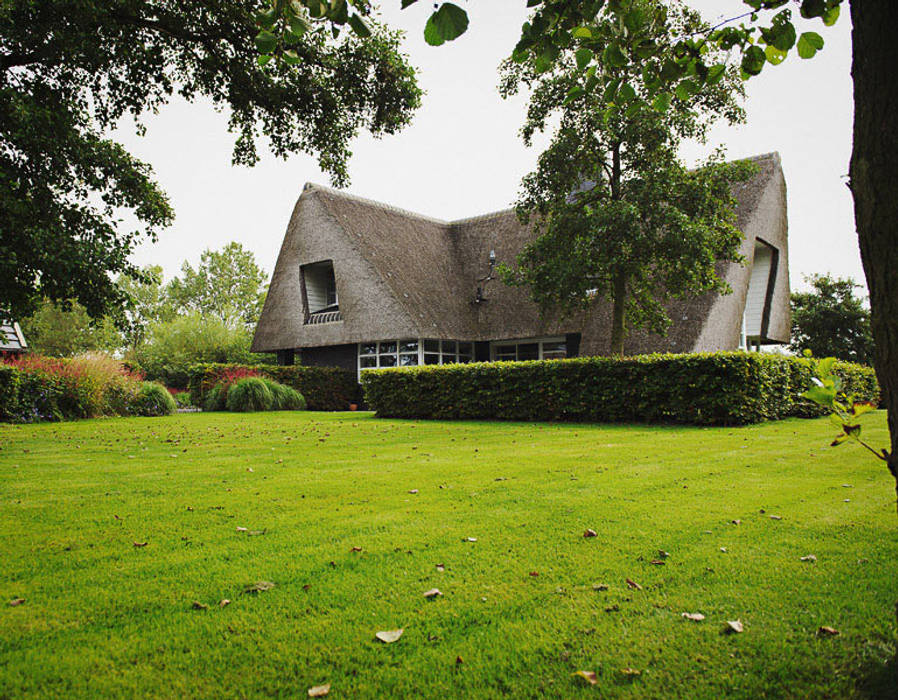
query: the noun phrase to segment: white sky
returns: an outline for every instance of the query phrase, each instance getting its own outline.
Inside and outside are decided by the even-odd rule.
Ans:
[[[497,65],[512,49],[526,15],[525,0],[458,0],[469,12],[472,26],[460,39],[437,48],[426,45],[421,34],[432,4],[424,0],[402,12],[398,0],[382,0],[389,25],[407,30],[405,49],[420,72],[419,83],[426,93],[412,124],[397,135],[377,141],[364,134],[353,143],[350,192],[443,219],[456,219],[505,208],[515,201],[521,177],[533,168],[539,150],[524,148],[518,136],[525,108],[524,100],[503,101],[497,93]],[[722,143],[731,159],[778,150],[782,157],[789,194],[790,268],[793,288],[803,288],[802,274],[827,272],[864,281],[855,233],[851,195],[845,184],[850,153],[853,106],[850,73],[850,19],[846,11],[834,28],[811,27],[825,36],[826,48],[812,60],[803,61],[793,53],[780,67],[767,66],[761,76],[748,81],[747,125],[717,128],[707,146],[684,148],[683,157],[690,165]],[[215,113],[207,103],[175,101],[147,119],[147,136],[137,137],[129,124],[115,134],[136,156],[150,163],[176,211],[176,221],[155,244],[144,244],[132,257],[137,264],[161,264],[168,278],[178,273],[183,259],[195,264],[204,248],[219,248],[234,239],[250,249],[270,276],[293,207],[305,181],[330,184],[311,156],[295,156],[284,162],[266,154],[255,168],[233,167],[230,162],[234,136],[227,133],[225,114]],[[710,20],[741,14],[745,7],[740,0],[688,0]]]

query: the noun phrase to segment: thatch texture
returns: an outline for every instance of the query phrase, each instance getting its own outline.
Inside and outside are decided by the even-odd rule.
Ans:
[[[524,289],[507,287],[495,279],[485,289],[486,303],[474,304],[478,280],[487,274],[489,250],[496,250],[497,260],[511,263],[534,234],[509,210],[454,222],[441,221],[309,183],[305,187],[295,207],[274,272],[265,306],[254,337],[253,350],[261,352],[411,337],[480,341],[582,333],[580,355],[607,354],[610,334],[610,303],[599,299],[588,312],[574,318],[542,317]],[[634,330],[627,341],[628,353],[733,349],[738,346],[755,238],[761,238],[780,252],[766,341],[789,340],[789,297],[785,185],[778,154],[756,157],[759,173],[737,189],[739,228],[747,235],[742,251],[747,265],[722,265],[720,271],[734,291],[729,296],[711,295],[671,302],[666,308],[674,323],[666,338]],[[300,266],[332,259],[343,321],[304,326]]]

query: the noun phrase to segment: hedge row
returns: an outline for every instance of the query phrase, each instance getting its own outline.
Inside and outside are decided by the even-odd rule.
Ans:
[[[823,410],[799,397],[811,384],[814,360],[758,353],[728,352],[700,354],[650,355],[627,358],[581,358],[557,361],[484,363],[365,371],[361,379],[367,405],[383,417],[455,419],[484,419],[607,422],[670,422],[709,425],[743,424],[794,416],[822,416]],[[842,377],[845,390],[860,400],[879,402],[879,388],[872,368],[849,363],[836,363],[835,372]]]
[[[193,405],[203,406],[208,393],[228,375],[250,372],[266,377],[296,390],[305,398],[308,409],[324,411],[347,410],[350,403],[358,403],[360,399],[360,390],[355,372],[334,367],[247,365],[206,363],[190,367],[188,387]]]
[[[23,368],[0,363],[0,422],[31,422],[54,421],[105,416],[155,416],[172,414],[176,408],[175,401],[162,385],[121,376],[99,381],[97,377],[86,373],[68,374],[49,369]]]

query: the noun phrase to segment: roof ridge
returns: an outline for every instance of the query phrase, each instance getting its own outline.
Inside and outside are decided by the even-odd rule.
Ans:
[[[402,208],[383,202],[359,196],[340,190],[315,183],[308,182],[304,185],[303,192],[312,191],[319,191],[324,193],[341,197],[356,202],[378,207],[385,210],[411,217],[431,222],[443,226],[450,226],[454,223]]]

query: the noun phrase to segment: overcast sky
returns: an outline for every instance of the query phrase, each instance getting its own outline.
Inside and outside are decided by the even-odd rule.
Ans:
[[[400,12],[398,0],[384,0],[386,21],[407,31],[404,47],[420,74],[419,81],[426,94],[412,124],[399,134],[377,141],[363,134],[355,141],[350,169],[352,193],[450,221],[509,207],[516,198],[521,177],[533,168],[539,149],[525,149],[518,136],[524,113],[524,99],[502,101],[497,92],[497,66],[515,44],[526,13],[524,0],[460,0],[471,16],[471,29],[457,41],[436,48],[426,45],[421,34],[432,4],[425,1]],[[854,225],[851,195],[845,184],[851,145],[852,91],[850,76],[850,20],[847,11],[834,28],[812,27],[824,35],[827,47],[812,60],[803,61],[794,54],[779,67],[767,66],[763,75],[748,82],[747,125],[716,128],[708,145],[684,147],[683,157],[690,165],[722,143],[731,159],[774,151],[781,153],[787,182],[790,232],[790,267],[793,289],[803,287],[802,274],[829,272],[863,281]],[[153,166],[156,178],[168,194],[177,214],[174,225],[162,233],[157,243],[143,245],[132,258],[139,264],[161,264],[168,278],[176,274],[185,258],[195,265],[202,251],[235,240],[250,248],[270,275],[293,207],[305,181],[330,184],[311,156],[295,156],[284,162],[266,154],[255,168],[233,167],[230,162],[233,138],[227,131],[226,115],[214,112],[207,103],[175,101],[145,121],[148,133],[139,138],[127,123],[115,134],[133,153]],[[745,7],[740,0],[688,0],[711,21],[741,13]]]

